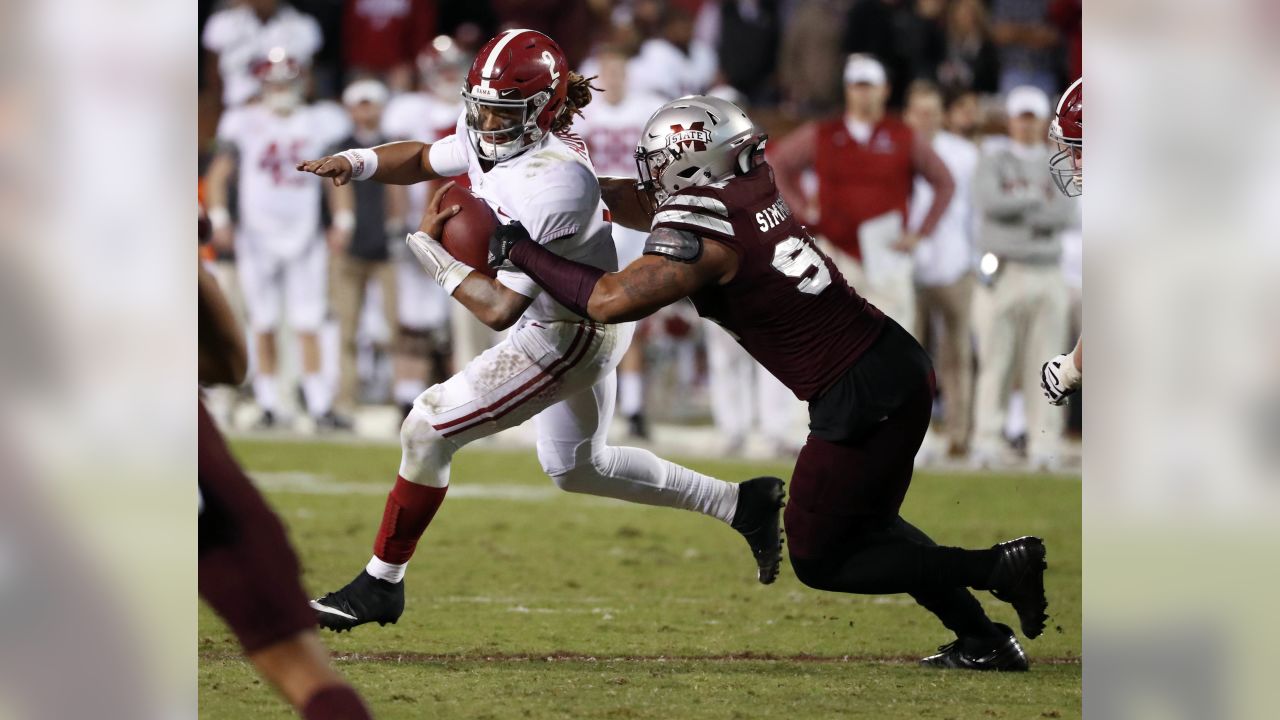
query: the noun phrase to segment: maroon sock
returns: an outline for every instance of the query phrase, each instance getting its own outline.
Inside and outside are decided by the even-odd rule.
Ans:
[[[448,487],[438,488],[416,484],[397,476],[395,486],[388,496],[382,521],[376,537],[373,550],[376,557],[385,562],[395,564],[404,564],[412,557],[418,541],[441,505]]]
[[[323,688],[313,694],[307,701],[301,713],[304,720],[371,720],[372,716],[355,690],[345,685],[336,685]]]

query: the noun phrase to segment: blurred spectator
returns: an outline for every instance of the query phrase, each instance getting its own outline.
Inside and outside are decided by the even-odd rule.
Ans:
[[[399,235],[404,226],[398,221],[388,224],[388,216],[394,213],[390,192],[402,191],[400,187],[374,182],[349,183],[338,190],[347,189],[354,194],[355,225],[352,232],[336,236],[331,247],[330,299],[339,324],[340,344],[340,378],[334,412],[347,426],[358,399],[357,336],[359,321],[371,282],[378,284],[387,328],[396,328],[396,288],[389,244],[401,242]],[[339,148],[373,147],[388,141],[380,129],[381,117],[389,97],[387,87],[376,80],[366,79],[353,82],[343,93],[342,100],[352,119],[353,133],[338,143]]]
[[[1048,95],[1054,94],[1058,89],[1056,54],[1059,38],[1057,30],[1049,24],[1048,9],[1049,0],[993,0],[991,7],[992,37],[999,49],[1000,76],[999,89],[1002,94],[1008,94],[1014,88],[1027,85],[1037,87]]]
[[[844,116],[805,124],[773,146],[769,155],[781,193],[794,210],[827,239],[826,248],[843,274],[869,300],[908,329],[914,322],[914,295],[910,257],[921,237],[931,235],[951,202],[955,187],[947,167],[925,139],[919,138],[902,120],[885,112],[889,88],[883,65],[867,55],[852,55],[844,68],[846,104]],[[920,175],[934,188],[934,200],[916,231],[907,231],[908,206],[915,176]],[[818,179],[817,204],[807,200],[801,188],[801,174],[812,165]]]
[[[570,68],[578,68],[590,50],[593,33],[593,18],[588,0],[489,0],[499,20],[501,28],[526,28],[541,32],[552,38],[561,47]]]
[[[1061,34],[1065,48],[1067,81],[1071,82],[1082,76],[1082,0],[1050,0],[1048,15],[1050,22]]]
[[[647,120],[665,100],[655,96],[630,92],[628,72],[629,58],[625,48],[618,45],[605,45],[598,50],[593,65],[598,76],[593,82],[601,90],[583,110],[583,116],[574,122],[574,130],[586,140],[597,175],[619,177],[636,177],[635,149]],[[645,383],[644,340],[649,335],[638,333],[618,366],[618,410],[628,421],[631,435],[644,438],[648,436],[647,416],[645,412]],[[618,251],[619,267],[624,266],[640,256],[648,233],[614,224],[612,232]]]
[[[966,89],[952,90],[948,94],[945,101],[945,126],[947,131],[975,143],[979,140],[982,133],[981,120],[981,109],[978,96],[975,91]]]
[[[796,116],[819,115],[836,111],[842,100],[840,73],[843,60],[841,49],[843,27],[831,20],[846,13],[850,0],[799,0],[785,29],[781,44],[778,66],[781,98]]]
[[[970,188],[979,157],[978,147],[970,141],[943,130],[944,111],[941,93],[935,85],[918,80],[909,90],[904,118],[920,139],[929,143],[945,164],[955,183],[955,194],[933,233],[923,237],[914,254],[916,295],[915,333],[927,347],[937,347],[933,353],[942,396],[943,422],[948,443],[948,455],[954,458],[966,455],[971,413],[972,382],[971,309],[974,281],[972,270],[972,216]],[[911,202],[911,227],[918,227],[932,204],[933,188],[917,176]]]
[[[449,377],[451,365],[459,368],[492,345],[493,334],[459,303],[454,304],[411,254],[401,252],[395,260],[400,349],[396,357],[393,399],[406,415],[414,400],[431,384]],[[454,133],[463,110],[460,92],[473,58],[447,36],[438,36],[418,59],[420,90],[394,96],[383,115],[382,130],[389,139],[433,142]],[[424,214],[428,194],[438,187],[439,183],[422,183],[408,187],[399,232],[417,229]],[[465,186],[467,181],[464,175],[457,180]],[[404,248],[402,237],[394,247]]]
[[[932,79],[944,57],[945,43],[941,17],[944,3],[940,0],[856,0],[846,19],[843,48],[846,53],[861,53],[875,56],[885,65],[891,90],[888,102],[890,107],[901,108],[906,86],[915,78]]]
[[[632,92],[656,95],[665,101],[686,95],[702,93],[716,82],[717,62],[714,50],[703,43],[694,39],[692,17],[681,8],[669,8],[663,16],[660,35],[647,40],[642,44],[631,71]]]
[[[999,82],[999,61],[997,51],[991,40],[986,9],[981,0],[952,0],[946,14],[946,46],[944,59],[938,69],[937,80],[945,88],[969,89],[985,94],[997,93]]]
[[[255,333],[254,395],[262,412],[260,427],[275,426],[280,408],[277,380],[277,330],[281,323],[282,304],[301,347],[302,387],[307,410],[320,428],[336,423],[331,409],[333,389],[321,374],[321,359],[317,334],[326,312],[326,246],[321,239],[320,206],[322,192],[328,191],[334,235],[349,234],[355,225],[350,190],[342,192],[315,176],[297,172],[296,165],[306,159],[320,157],[349,132],[346,119],[304,102],[305,80],[298,63],[275,48],[268,59],[256,65],[261,87],[260,100],[224,112],[217,132],[220,148],[207,172],[207,199],[215,243],[225,250],[234,245],[249,329]],[[233,227],[228,209],[231,174],[237,173],[239,224]]]
[[[1062,231],[1072,223],[1073,205],[1053,184],[1045,168],[1052,153],[1046,139],[1050,100],[1039,88],[1026,86],[1013,89],[1006,101],[1010,141],[992,149],[980,159],[974,182],[975,207],[981,217],[976,242],[985,283],[974,294],[974,323],[979,357],[972,461],[978,468],[996,464],[1003,443],[1001,436],[1010,394],[1016,383],[1027,394],[1033,394],[1040,383],[1040,363],[1059,352],[1067,333],[1068,293],[1059,267]],[[1035,468],[1053,469],[1058,466],[1063,417],[1061,409],[1042,402],[1025,402],[1029,460]]]
[[[425,49],[436,34],[436,4],[434,0],[345,0],[342,29],[343,56],[348,76],[370,75],[384,79],[394,92],[407,91],[413,82],[415,58]]]
[[[723,81],[745,95],[751,103],[773,102],[777,96],[775,70],[780,40],[778,0],[729,0],[719,4],[718,9],[711,5],[719,20],[719,34],[716,45],[720,71]]]
[[[252,71],[254,61],[266,56],[272,48],[282,48],[286,55],[302,65],[308,65],[322,44],[321,28],[314,18],[279,0],[239,0],[212,14],[205,24],[201,40],[203,47],[214,56],[214,62],[207,63],[207,67],[217,67],[218,73],[209,79],[212,87],[220,87],[223,104],[227,107],[236,107],[246,102],[258,92],[259,84]]]

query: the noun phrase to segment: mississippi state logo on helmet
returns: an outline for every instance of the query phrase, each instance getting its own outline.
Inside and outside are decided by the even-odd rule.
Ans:
[[[528,29],[506,30],[489,41],[478,53],[467,76],[462,95],[466,105],[466,126],[479,155],[485,159],[498,162],[508,159],[536,144],[549,132],[554,122],[565,109],[569,71],[563,52],[555,42],[544,34]]]
[[[710,184],[750,171],[762,158],[766,135],[734,103],[712,96],[688,96],[667,102],[648,119],[635,153],[641,189],[652,194],[660,204],[670,195],[690,187]]]
[[[1082,90],[1082,78],[1076,80],[1064,93],[1059,102],[1049,130],[1049,139],[1057,144],[1059,150],[1050,160],[1051,177],[1059,189],[1067,196],[1077,196],[1082,194],[1082,153],[1083,149]]]

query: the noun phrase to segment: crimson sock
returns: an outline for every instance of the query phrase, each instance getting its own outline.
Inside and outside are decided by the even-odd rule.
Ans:
[[[412,557],[419,539],[433,518],[444,499],[448,487],[437,488],[413,483],[398,475],[395,485],[388,496],[383,517],[376,537],[373,549],[376,557],[385,562],[395,564],[404,564]]]
[[[323,688],[311,695],[301,713],[304,720],[372,720],[372,716],[354,689],[345,685],[336,685]]]

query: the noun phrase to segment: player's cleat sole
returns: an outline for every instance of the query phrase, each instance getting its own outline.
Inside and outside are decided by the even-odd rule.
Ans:
[[[987,587],[995,597],[1012,605],[1018,615],[1022,632],[1028,638],[1035,638],[1042,634],[1047,618],[1047,600],[1044,588],[1044,573],[1047,567],[1045,546],[1041,538],[1026,536],[992,546],[999,556]]]
[[[756,560],[759,583],[770,584],[777,579],[781,562],[782,539],[780,523],[784,497],[784,481],[775,477],[758,477],[740,483],[738,501],[732,526],[742,534],[747,541]]]
[[[923,658],[920,662],[921,666],[943,669],[960,669],[981,671],[1024,672],[1029,670],[1029,662],[1027,657],[1010,628],[1004,625],[996,625],[1007,636],[1002,638],[984,639],[959,639],[947,645],[941,646],[937,654]]]
[[[405,608],[403,582],[393,583],[375,578],[362,569],[360,574],[343,588],[310,601],[310,606],[316,611],[318,624],[324,628],[339,632],[345,631],[366,623],[376,622],[380,625],[395,624]]]

